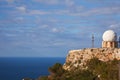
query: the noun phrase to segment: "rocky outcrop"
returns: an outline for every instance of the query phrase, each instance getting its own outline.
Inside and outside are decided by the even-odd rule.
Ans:
[[[94,57],[95,57],[102,61],[107,61],[111,60],[116,59],[120,60],[120,48],[84,48],[86,49],[74,50],[69,51],[68,55],[67,55],[65,64],[63,66],[64,69],[69,70],[73,68],[75,68],[80,67],[84,69],[85,67],[86,69],[85,64],[86,66],[86,61],[87,61],[93,58]]]

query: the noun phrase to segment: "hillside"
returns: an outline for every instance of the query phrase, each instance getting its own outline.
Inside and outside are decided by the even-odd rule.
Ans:
[[[67,55],[65,64],[63,65],[62,65],[58,63],[54,64],[53,66],[48,69],[50,73],[50,75],[41,77],[40,77],[36,80],[119,80],[119,67],[118,63],[119,65],[120,53],[120,49],[118,48],[86,48],[88,49],[74,50],[69,51],[68,55]]]

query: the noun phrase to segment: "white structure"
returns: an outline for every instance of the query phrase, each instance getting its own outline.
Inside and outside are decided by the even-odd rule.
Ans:
[[[103,36],[102,47],[105,48],[117,48],[118,46],[117,38],[117,34],[112,30],[108,30],[104,32]]]

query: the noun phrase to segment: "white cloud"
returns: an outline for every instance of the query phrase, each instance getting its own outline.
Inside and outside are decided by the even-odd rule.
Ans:
[[[15,34],[7,33],[3,34],[8,37],[16,37],[18,35]]]
[[[46,24],[45,24],[40,27],[44,28],[46,28],[50,27]]]
[[[15,1],[13,0],[5,0],[9,3],[13,3]]]
[[[60,31],[56,28],[54,28],[53,27],[52,32],[56,32],[55,33]]]
[[[69,6],[73,6],[75,4],[74,1],[75,0],[34,0],[34,1],[46,4],[50,5],[54,5],[63,4]]]
[[[56,4],[57,4],[61,1],[59,0],[35,0],[35,1],[47,4],[51,5]]]
[[[20,24],[21,23],[25,23],[26,22],[24,18],[25,17],[20,16],[15,18],[14,17],[14,22]]]
[[[109,25],[111,26],[108,28],[115,30],[120,30],[120,23],[116,24]]]
[[[54,33],[58,33],[63,31],[63,28],[55,28],[55,27],[50,30]]]
[[[32,14],[45,15],[50,14],[65,15],[78,16],[82,16],[86,17],[91,16],[102,15],[106,15],[119,14],[120,12],[120,7],[104,7],[100,8],[102,7],[96,8],[92,8],[88,10],[84,7],[82,6],[74,6],[73,9],[68,9],[58,10],[60,9],[56,10],[47,11],[37,10],[32,10],[28,13]],[[21,11],[25,11],[25,9],[26,8],[22,7],[17,8],[21,10]],[[71,5],[73,4],[72,2]]]
[[[82,16],[86,17],[90,16],[103,15],[109,15],[116,14],[120,14],[120,7],[118,6],[108,7],[104,7],[92,8],[87,10],[85,7],[81,6],[76,6],[78,7],[74,7],[74,11],[70,11],[72,10],[71,8],[68,12],[67,10],[65,11],[60,11],[65,14],[67,13],[68,15],[75,16]]]
[[[104,7],[100,8],[102,7],[97,8],[93,8],[88,10],[84,9],[84,11],[80,11],[82,12],[79,11],[74,13],[69,13],[69,15],[78,16],[87,16],[85,17],[89,16],[100,15],[105,15],[118,14],[120,13],[120,7],[119,6],[117,7]]]
[[[69,6],[73,6],[75,4],[73,0],[65,0],[66,5]]]
[[[32,10],[31,9],[30,14],[36,14],[43,15],[50,14],[50,12],[38,10]]]
[[[60,15],[67,14],[69,15],[69,10],[56,10],[55,13],[56,14]]]
[[[20,7],[16,7],[16,9],[22,12],[26,12],[26,7],[24,6],[18,6]]]
[[[21,21],[25,19],[22,17],[16,17],[15,20],[18,20]]]

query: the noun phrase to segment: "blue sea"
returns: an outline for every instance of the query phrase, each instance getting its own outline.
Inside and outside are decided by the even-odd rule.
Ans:
[[[40,76],[49,75],[48,68],[56,63],[60,63],[63,64],[65,62],[65,58],[59,58],[55,57],[57,58],[0,58],[0,80],[22,80],[23,78],[30,77],[28,78],[34,79],[38,78]]]

